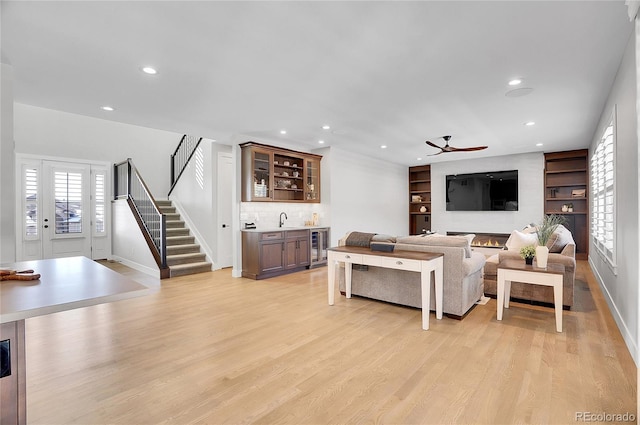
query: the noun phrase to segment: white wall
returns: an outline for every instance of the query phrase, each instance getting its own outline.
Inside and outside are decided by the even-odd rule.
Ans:
[[[16,261],[15,244],[16,239],[15,228],[15,178],[14,169],[15,165],[14,136],[13,85],[13,68],[2,62],[0,70],[0,120],[1,124],[0,137],[0,263],[8,263]]]
[[[510,233],[515,229],[521,229],[529,223],[542,221],[544,213],[543,203],[544,189],[544,157],[542,153],[530,153],[524,154],[462,160],[431,164],[431,191],[432,230],[444,234],[448,231],[457,232]],[[519,202],[519,211],[446,211],[446,175],[492,171],[514,170],[518,170]]]
[[[113,259],[119,261],[128,266],[154,276],[160,277],[160,271],[135,219],[127,201],[123,200],[111,201],[112,230],[113,229],[112,239]]]
[[[126,124],[22,104],[16,103],[14,113],[14,133],[17,153],[22,153],[66,158],[105,161],[117,163],[131,157],[154,197],[159,198],[166,198],[170,185],[170,157],[183,135],[175,133]],[[112,116],[117,120],[117,115]]]
[[[636,44],[634,35],[630,40],[592,141],[589,152],[593,152],[598,142],[615,106],[617,111],[616,130],[616,206],[616,234],[617,270],[613,269],[599,253],[590,238],[589,261],[627,345],[637,364],[640,364],[640,357],[638,351],[638,293],[639,271],[638,259],[639,255],[638,190],[639,183],[638,168],[638,112],[636,108],[637,96]]]
[[[322,203],[329,202],[327,220],[331,226],[331,245],[336,246],[338,240],[350,231],[356,231],[395,235],[407,235],[409,230],[408,205],[408,167],[395,164],[333,148],[328,148],[329,153],[323,153],[322,170]],[[325,195],[325,188],[330,192],[330,198]]]

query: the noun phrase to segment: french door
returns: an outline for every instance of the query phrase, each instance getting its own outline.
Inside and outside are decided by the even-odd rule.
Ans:
[[[20,260],[56,258],[76,256],[84,256],[95,259],[107,258],[110,253],[110,244],[107,229],[107,166],[84,163],[42,160],[22,160],[17,168],[21,173],[20,179],[21,187],[18,193],[21,210],[19,215],[22,219],[19,224],[22,237],[17,239],[19,245],[17,251]]]

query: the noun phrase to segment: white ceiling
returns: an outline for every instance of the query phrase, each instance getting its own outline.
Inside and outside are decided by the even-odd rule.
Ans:
[[[554,151],[588,147],[633,28],[623,1],[550,1],[308,2],[121,1],[103,2],[22,2],[2,0],[2,61],[13,65],[15,102],[159,129],[192,134],[230,143],[232,135],[246,135],[246,139],[299,147],[304,150],[332,146],[407,165],[536,151]],[[423,142],[451,134],[453,146],[489,145],[485,151],[426,156],[437,151]],[[506,97],[508,79],[523,77],[522,87],[534,89],[528,96]],[[139,69],[152,64],[160,73],[149,77]],[[101,111],[102,104],[114,106],[115,112]],[[536,121],[535,127],[524,126],[526,121]],[[322,130],[321,125],[330,123],[332,130]]]

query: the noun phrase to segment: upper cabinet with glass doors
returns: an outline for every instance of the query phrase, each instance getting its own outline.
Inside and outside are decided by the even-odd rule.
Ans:
[[[320,163],[322,156],[308,153],[299,152],[251,142],[240,144],[242,151],[242,202],[258,202],[262,201],[275,202],[297,202],[320,203]]]

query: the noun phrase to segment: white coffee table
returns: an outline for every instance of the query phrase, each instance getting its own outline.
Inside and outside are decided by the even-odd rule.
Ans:
[[[497,269],[497,320],[502,320],[503,312],[503,308],[509,308],[511,282],[514,281],[537,285],[550,286],[554,288],[554,300],[557,332],[562,332],[562,311],[563,289],[563,280],[565,269],[564,265],[554,263],[547,265],[547,268],[538,268],[534,260],[534,265],[526,265],[524,260],[504,260],[499,262]]]

